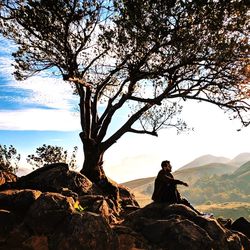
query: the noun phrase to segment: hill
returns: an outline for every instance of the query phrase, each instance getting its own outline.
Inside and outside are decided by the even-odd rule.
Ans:
[[[242,153],[238,155],[229,162],[229,164],[233,165],[240,166],[249,161],[250,161],[250,153],[246,152],[247,153]]]
[[[246,179],[250,181],[250,161],[248,161],[239,168],[232,174],[232,178],[242,178]]]
[[[184,181],[188,183],[190,188],[199,180],[204,177],[208,177],[211,176],[216,175],[220,176],[224,174],[229,174],[233,173],[236,169],[236,167],[234,166],[229,165],[220,163],[212,163],[199,167],[193,168],[189,168],[175,171],[173,174],[176,179],[179,179]],[[155,177],[147,177],[149,178],[144,178],[131,181],[122,184],[124,185],[131,189],[131,191],[135,194],[136,198],[140,205],[144,205],[149,203],[150,201],[151,203],[151,196],[153,192],[154,184]]]
[[[176,171],[173,173],[175,177],[176,178],[184,181],[191,185],[195,184],[200,178],[216,175],[221,176],[219,175],[227,174],[231,174],[238,168],[236,166],[220,163],[211,163],[199,167],[180,169]]]
[[[180,170],[191,168],[199,167],[213,163],[219,163],[228,164],[237,167],[239,167],[248,161],[250,161],[250,153],[246,152],[238,155],[232,159],[227,158],[222,156],[216,156],[209,154],[201,156],[188,163],[179,169]]]
[[[198,167],[209,164],[214,163],[225,163],[223,164],[230,162],[230,159],[225,157],[218,157],[213,155],[207,154],[208,155],[204,155],[195,159],[189,163],[185,165],[178,170],[181,170],[191,168]]]
[[[176,178],[184,181],[188,183],[189,187],[187,188],[179,186],[180,193],[187,198],[194,205],[202,204],[228,202],[250,202],[250,161],[239,167],[233,165],[221,163],[212,163],[198,167],[182,169],[177,170],[173,174]],[[151,196],[153,192],[155,176],[131,181],[123,184],[131,189],[140,205],[143,206],[151,202]]]

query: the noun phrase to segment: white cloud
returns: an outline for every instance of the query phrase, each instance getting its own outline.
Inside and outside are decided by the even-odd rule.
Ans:
[[[38,130],[45,131],[43,130],[65,131],[70,131],[79,130],[80,128],[78,115],[76,113],[63,110],[57,110],[35,109],[29,109],[25,110],[11,111],[4,110],[6,111],[0,111],[0,130]]]
[[[14,69],[11,65],[13,62],[11,55],[15,48],[14,44],[8,40],[0,36],[0,43],[1,47],[0,52],[0,65],[1,87],[4,93],[9,94],[4,97],[3,93],[0,97],[2,109],[0,112],[0,129],[23,129],[46,130],[52,128],[56,130],[68,130],[75,129],[75,125],[68,125],[72,123],[68,120],[72,116],[72,112],[76,112],[77,110],[78,97],[73,95],[73,90],[69,84],[54,77],[47,76],[43,73],[39,75],[30,78],[25,81],[16,81],[12,74]],[[13,103],[15,107],[18,107],[18,110],[9,110]],[[44,120],[48,121],[52,120],[54,124],[44,124]],[[72,119],[75,120],[79,117],[74,115]],[[13,98],[9,96],[13,91]],[[41,121],[36,123],[35,119]],[[27,128],[23,127],[26,123]],[[62,120],[64,116],[66,120]]]
[[[69,110],[77,107],[77,103],[78,97],[73,95],[73,91],[72,87],[68,83],[58,79],[52,78],[45,78],[40,76],[36,76],[28,79],[28,80],[20,82],[15,82],[11,85],[15,88],[20,89],[29,95],[25,98],[19,98],[19,102],[23,104],[29,104],[31,103],[45,106],[49,108],[53,108],[63,110]]]
[[[13,66],[10,65],[14,62],[13,61],[10,57],[4,56],[0,56],[0,66],[1,64],[0,70],[0,74],[6,78],[9,79],[13,79],[12,72],[13,74]]]
[[[0,57],[0,74],[5,80],[1,80],[1,87],[8,95],[9,96],[0,95],[0,99],[2,103],[2,110],[0,110],[0,129],[5,130],[53,130],[64,131],[79,130],[79,114],[76,114],[78,100],[78,96],[73,95],[73,90],[71,86],[64,81],[54,78],[39,76],[32,77],[25,81],[16,81],[12,75],[13,69],[11,65],[12,61],[10,57],[4,55]],[[13,104],[19,109],[17,110],[10,110],[9,106]],[[12,98],[9,94],[13,92]]]

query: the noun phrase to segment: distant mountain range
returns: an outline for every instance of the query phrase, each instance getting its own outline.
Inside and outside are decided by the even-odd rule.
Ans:
[[[239,167],[243,164],[248,161],[250,161],[250,153],[242,153],[231,159],[225,157],[221,157],[210,155],[204,155],[200,157],[199,157],[187,164],[180,168],[178,169],[180,170],[190,168],[200,167],[204,165],[207,165],[213,163],[220,163],[229,165],[237,167]]]
[[[250,153],[242,153],[231,159],[224,157],[219,157],[211,155],[205,155],[198,158],[183,166],[173,173],[176,179],[183,180],[189,184],[189,188],[185,189],[186,193],[191,196],[200,192],[202,196],[202,192],[206,192],[205,188],[201,187],[201,183],[205,187],[214,191],[211,192],[220,192],[213,190],[215,186],[219,188],[220,186],[235,190],[239,193],[238,197],[243,197],[244,199],[248,199],[248,194],[246,190],[250,182]],[[151,202],[151,197],[153,190],[155,177],[144,178],[130,181],[122,184],[132,189],[139,203],[143,206]],[[224,199],[237,198],[237,194],[228,193]],[[250,185],[249,187],[249,203],[250,201]],[[231,192],[229,189],[223,192]],[[240,195],[241,189],[243,193]]]

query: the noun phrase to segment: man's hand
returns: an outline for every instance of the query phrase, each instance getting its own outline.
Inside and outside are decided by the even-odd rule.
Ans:
[[[188,186],[188,184],[184,182],[182,182],[182,185],[186,186],[187,188]]]

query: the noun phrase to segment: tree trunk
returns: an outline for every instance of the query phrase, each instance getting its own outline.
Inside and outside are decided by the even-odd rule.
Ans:
[[[103,192],[105,194],[113,201],[118,212],[119,210],[119,190],[117,186],[117,185],[112,182],[107,178],[103,169],[103,155],[105,151],[101,148],[100,144],[98,144],[92,139],[88,139],[82,138],[81,133],[80,136],[83,142],[84,150],[84,155],[85,157],[83,167],[80,172],[84,175],[94,183],[98,185],[98,186]]]
[[[100,180],[106,179],[106,177],[105,173],[103,169],[103,157],[104,151],[100,149],[100,145],[96,144],[94,140],[88,139],[84,139],[82,138],[84,150],[84,160],[83,167],[80,172],[88,178],[93,182],[97,184],[101,181]]]

